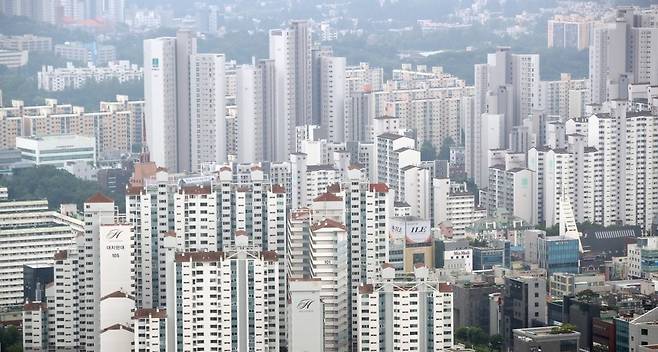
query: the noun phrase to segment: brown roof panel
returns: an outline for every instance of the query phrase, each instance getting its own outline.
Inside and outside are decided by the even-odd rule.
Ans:
[[[113,199],[99,192],[100,193],[96,193],[90,197],[84,202],[86,203],[114,203]]]

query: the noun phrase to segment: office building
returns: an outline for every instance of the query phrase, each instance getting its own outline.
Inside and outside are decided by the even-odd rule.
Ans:
[[[633,244],[628,244],[628,275],[632,278],[649,278],[654,273],[658,272],[658,237],[642,237],[637,239],[637,243]]]
[[[434,241],[434,263],[433,267],[439,269],[443,269],[449,272],[462,272],[469,273],[473,271],[473,250],[466,239],[453,239],[449,240],[438,240]]]
[[[550,295],[555,299],[561,299],[565,296],[573,296],[585,290],[591,290],[595,292],[603,290],[605,285],[605,277],[603,274],[595,273],[588,273],[578,274],[562,272],[556,272],[551,275],[549,291]]]
[[[472,326],[481,328],[484,332],[490,332],[492,327],[490,321],[490,302],[489,295],[501,292],[501,288],[491,283],[479,282],[459,283],[453,286],[454,314],[454,330],[464,327]]]
[[[538,240],[538,250],[539,266],[547,271],[548,275],[555,273],[570,273],[577,274],[579,271],[579,243],[578,239],[574,239],[563,236],[541,236]]]
[[[616,344],[618,350],[627,351],[640,351],[641,346],[644,346],[658,343],[658,311],[657,307],[643,314],[625,316],[614,318]]]
[[[547,310],[546,305],[546,281],[544,278],[530,277],[515,277],[517,278],[506,277],[502,297],[502,312],[501,327],[500,331],[503,336],[505,348],[511,349],[515,347],[514,330],[538,326],[542,326],[546,321]]]
[[[511,242],[504,240],[493,240],[485,246],[473,246],[473,270],[490,270],[497,266],[507,268],[511,268]]]
[[[97,159],[96,145],[94,137],[89,137],[73,135],[61,135],[57,136],[31,137],[16,137],[16,147],[21,151],[23,160],[38,166],[43,165],[52,165],[56,167],[63,167],[70,163],[82,162],[95,164]]]
[[[46,293],[46,286],[54,281],[54,269],[52,264],[25,264],[23,267],[23,296],[24,302],[40,302],[45,301]]]

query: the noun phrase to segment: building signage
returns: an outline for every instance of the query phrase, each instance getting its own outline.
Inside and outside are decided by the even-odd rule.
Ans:
[[[397,243],[404,241],[405,244],[431,244],[432,237],[431,236],[431,228],[429,220],[411,220],[404,218],[391,219],[390,240]]]
[[[296,307],[299,312],[313,312],[313,306],[314,300],[310,299],[301,299],[298,303],[297,301]]]
[[[129,289],[132,285],[133,267],[132,261],[133,253],[132,247],[133,243],[132,229],[131,225],[123,224],[109,224],[100,226],[100,250],[101,295],[105,295],[117,291],[124,291]]]

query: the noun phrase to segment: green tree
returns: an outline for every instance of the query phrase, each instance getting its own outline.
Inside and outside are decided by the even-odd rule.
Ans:
[[[0,327],[0,344],[3,352],[22,352],[22,337],[16,326],[11,325],[6,327]]]
[[[475,182],[474,179],[470,178],[466,181],[467,190],[472,193],[474,194],[475,200],[475,204],[479,204],[479,188]]]
[[[551,334],[567,334],[576,331],[576,327],[575,325],[566,323],[559,326],[552,327],[550,333]]]
[[[493,351],[502,351],[503,345],[503,339],[502,335],[498,334],[494,335],[489,338],[489,346],[492,352]]]
[[[9,187],[9,196],[11,199],[24,200],[47,199],[51,209],[58,209],[61,204],[72,203],[77,204],[80,209],[86,199],[97,192],[102,192],[101,187],[97,182],[81,180],[66,171],[50,166],[40,166],[31,168],[17,169],[12,176],[0,176],[0,184]],[[125,197],[120,194],[107,194],[114,199],[117,206],[122,209],[125,203]]]
[[[437,159],[442,160],[449,160],[450,158],[450,148],[455,145],[454,140],[450,137],[446,137],[443,141],[443,142],[439,151],[439,153]]]
[[[429,161],[436,160],[436,150],[434,146],[428,141],[424,141],[421,146],[421,160],[425,161]]]
[[[487,346],[489,342],[489,338],[488,334],[484,332],[481,328],[472,326],[465,326],[467,327],[462,327],[456,330],[455,334],[455,338],[460,342],[465,344],[469,346]]]

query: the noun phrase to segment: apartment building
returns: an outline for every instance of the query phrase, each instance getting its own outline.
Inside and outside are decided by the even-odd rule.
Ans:
[[[48,52],[52,51],[52,38],[48,37],[32,35],[33,34],[24,34],[26,35],[5,36],[0,34],[0,49],[12,50],[19,51]]]
[[[455,235],[464,234],[466,229],[482,218],[487,217],[486,209],[479,207],[475,201],[475,195],[467,189],[466,184],[452,181],[448,179],[434,178],[432,187],[433,197],[433,218],[432,227],[438,227],[442,224],[450,224]]]
[[[190,130],[192,135],[191,140],[191,170],[198,171],[202,164],[222,164],[227,162],[227,145],[226,141],[227,131],[226,123],[225,82],[225,59],[223,54],[198,54],[190,56],[190,79],[191,125]]]
[[[547,44],[549,48],[574,48],[581,50],[589,48],[590,42],[590,32],[595,22],[591,19],[586,17],[574,16],[557,15],[548,21],[548,42]]]
[[[358,351],[443,351],[453,347],[454,322],[453,317],[453,289],[448,283],[434,281],[428,277],[428,268],[421,265],[416,267],[412,278],[396,277],[395,269],[389,266],[383,266],[381,273],[382,278],[372,283],[360,286],[358,298],[359,309],[358,340]]]
[[[119,153],[131,152],[134,145],[141,145],[142,141],[141,125],[139,121],[143,120],[142,109],[143,102],[136,101],[132,102],[120,96],[118,104],[108,103],[101,103],[101,112],[85,112],[83,107],[74,106],[69,104],[59,104],[55,99],[46,99],[45,104],[36,106],[25,106],[22,101],[14,101],[12,106],[0,108],[0,148],[16,148],[16,137],[28,136],[80,135],[94,138],[96,143],[96,151],[100,159]]]
[[[66,67],[56,68],[52,66],[42,66],[41,71],[37,72],[37,87],[41,90],[53,92],[62,91],[72,89],[83,89],[88,82],[118,81],[120,83],[143,79],[143,72],[142,68],[125,60],[120,61],[109,61],[106,66],[96,66],[90,63],[85,67],[75,67],[73,63],[67,62]]]
[[[404,195],[401,191],[404,189],[404,181],[403,170],[409,166],[416,166],[420,164],[420,152],[416,150],[415,140],[411,138],[391,133],[386,133],[376,137],[376,159],[377,181],[384,183],[398,192],[396,195],[398,200],[404,200]]]
[[[259,251],[249,245],[246,235],[238,235],[235,249],[226,249],[221,252],[180,252],[175,255],[175,291],[168,293],[176,298],[175,306],[168,307],[175,326],[175,343],[167,342],[171,350],[182,349],[270,351],[280,351],[279,337],[283,326],[279,325],[278,255],[274,252]]]
[[[3,244],[0,252],[5,259],[0,265],[0,272],[4,279],[0,285],[0,307],[19,306],[24,303],[23,284],[23,266],[33,264],[53,264],[53,255],[57,252],[74,246],[76,237],[82,234],[82,221],[69,217],[48,209],[48,200],[20,201],[7,200],[0,203],[0,240]]]

